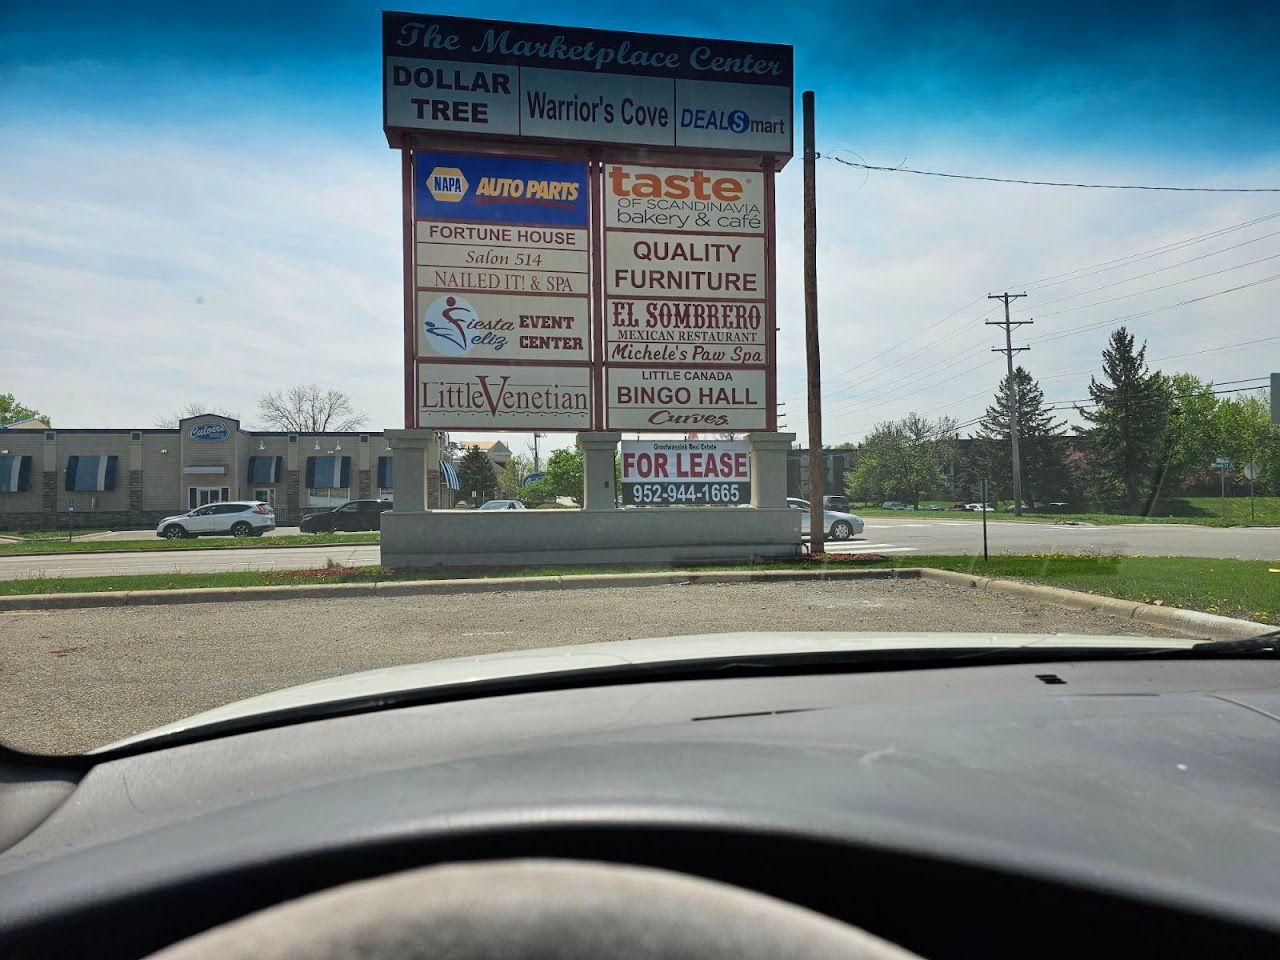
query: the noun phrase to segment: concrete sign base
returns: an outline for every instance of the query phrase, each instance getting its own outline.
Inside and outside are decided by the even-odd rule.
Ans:
[[[386,431],[395,458],[396,494],[395,509],[381,515],[381,562],[388,567],[520,566],[558,564],[677,563],[787,558],[801,555],[800,512],[786,507],[785,462],[794,434],[758,432],[746,435],[752,461],[752,508],[690,507],[615,509],[614,456],[620,436],[617,432],[581,433],[577,439],[584,453],[584,510],[477,511],[433,510],[421,490],[427,466],[436,452],[430,431]]]
[[[645,563],[682,563],[702,561],[748,561],[766,558],[790,558],[800,555],[799,511],[787,509],[675,508],[602,511],[541,510],[529,511],[424,511],[416,513],[387,512],[382,515],[381,554],[383,565],[390,567],[526,566],[533,565]]]

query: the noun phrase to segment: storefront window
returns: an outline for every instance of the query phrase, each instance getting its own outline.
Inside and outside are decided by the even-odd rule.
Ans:
[[[350,500],[349,488],[309,488],[307,492],[309,506],[318,506],[327,507],[338,506]]]

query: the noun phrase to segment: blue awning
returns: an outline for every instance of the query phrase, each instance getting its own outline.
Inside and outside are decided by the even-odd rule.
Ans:
[[[344,489],[350,487],[350,456],[312,456],[307,459],[305,481],[307,489]]]
[[[460,483],[457,472],[450,462],[442,459],[439,464],[447,488],[455,491],[460,490]]]
[[[29,486],[32,457],[24,455],[6,455],[0,457],[0,492],[23,492],[28,490]]]
[[[276,484],[280,482],[282,467],[283,457],[279,456],[249,456],[247,481],[251,484]]]
[[[109,491],[114,489],[118,462],[118,457],[113,455],[68,456],[64,487],[68,491]]]
[[[377,474],[377,485],[379,489],[386,490],[394,489],[394,461],[392,456],[380,456],[378,459]]]

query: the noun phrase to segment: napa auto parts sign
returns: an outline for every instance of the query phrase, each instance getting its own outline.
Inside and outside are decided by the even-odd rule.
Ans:
[[[782,164],[792,154],[793,62],[791,46],[645,34],[392,12],[383,12],[384,129],[392,146],[404,145],[406,135],[420,131],[472,138],[658,147],[775,155]]]
[[[625,441],[621,445],[621,466],[623,501],[630,506],[686,504],[731,506],[750,501],[750,470],[747,444],[743,441],[668,440]]]

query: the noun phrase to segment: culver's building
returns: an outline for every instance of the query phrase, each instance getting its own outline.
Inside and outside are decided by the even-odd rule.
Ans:
[[[273,504],[279,525],[294,525],[304,513],[340,504],[350,499],[394,499],[394,479],[391,454],[381,432],[301,433],[244,430],[235,419],[208,414],[184,419],[176,429],[57,429],[35,419],[0,427],[0,529],[30,530],[66,527],[70,513],[77,527],[127,529],[153,526],[161,519],[214,501],[258,500]],[[442,460],[439,470],[428,473],[436,504],[449,506],[456,501],[457,477],[452,465]]]

